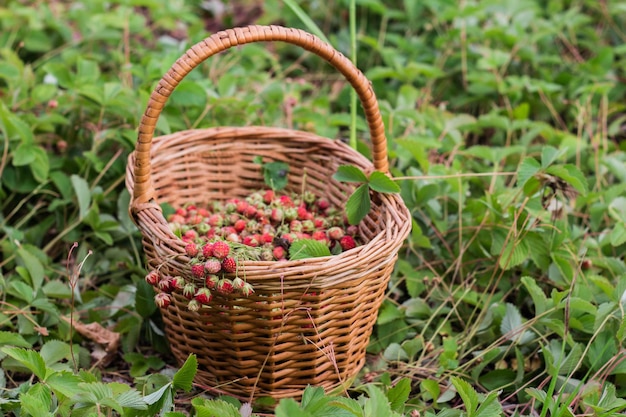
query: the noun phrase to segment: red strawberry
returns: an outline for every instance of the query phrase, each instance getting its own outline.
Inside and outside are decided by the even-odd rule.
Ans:
[[[214,274],[218,273],[221,269],[222,268],[221,263],[218,259],[214,258],[209,258],[204,264],[204,268],[207,274]]]
[[[207,288],[200,288],[196,294],[195,296],[195,300],[196,300],[201,304],[205,305],[210,303],[212,299],[212,295],[209,289]]]
[[[227,273],[232,273],[236,272],[237,268],[237,265],[235,259],[231,257],[227,257],[223,259],[221,266],[222,266],[222,270]]]
[[[168,217],[168,222],[171,223],[184,224],[186,221],[185,217],[181,216],[177,214],[173,214]]]
[[[344,238],[344,231],[340,227],[334,226],[330,228],[329,228],[327,234],[328,232],[328,237],[333,240],[340,240],[343,236]]]
[[[175,212],[175,214],[180,216],[185,217],[187,216],[187,210],[183,208],[178,208]]]
[[[197,245],[194,243],[189,243],[185,246],[185,250],[187,255],[192,258],[198,255],[199,250],[198,249]]]
[[[341,238],[339,242],[341,246],[344,251],[352,249],[356,247],[356,243],[353,237],[349,235],[346,235]]]
[[[227,278],[224,278],[219,280],[216,286],[216,290],[224,294],[229,294],[233,292],[233,285],[231,280]]]
[[[210,289],[214,289],[216,286],[219,280],[219,277],[215,275],[208,275],[205,281],[206,286]]]
[[[152,270],[146,275],[145,279],[147,283],[153,286],[155,286],[159,283],[160,279],[160,277],[157,271],[156,270]]]
[[[242,241],[243,244],[248,246],[255,247],[259,246],[259,242],[257,238],[255,237],[259,235],[247,235],[249,236],[245,236]]]
[[[194,215],[189,217],[187,222],[188,224],[197,225],[203,222],[204,218],[201,216],[197,214]]]
[[[197,214],[204,217],[208,217],[210,216],[210,212],[206,209],[204,208],[200,208],[197,210]]]
[[[265,204],[270,204],[274,198],[275,196],[275,194],[273,190],[266,190],[263,195],[263,200]]]
[[[193,211],[197,210],[197,208],[194,204],[190,204],[185,208],[189,211]]]
[[[241,243],[241,236],[236,233],[232,233],[226,236],[225,235],[225,240],[229,242]]]
[[[191,271],[193,276],[197,278],[203,278],[205,274],[204,264],[200,263],[199,264],[195,264],[191,266]]]
[[[236,231],[239,232],[243,231],[246,227],[247,223],[245,220],[241,219],[240,219],[236,221],[233,226]]]
[[[178,276],[174,277],[170,280],[170,291],[177,291],[182,290],[185,285],[185,281],[182,277]]]
[[[253,205],[247,205],[249,206],[245,209],[244,214],[246,217],[251,218],[255,217],[257,213],[257,207]]]
[[[298,219],[303,220],[308,220],[311,215],[303,204],[297,208],[297,215]]]
[[[280,260],[285,259],[285,249],[281,246],[277,246],[273,249],[272,253],[273,255],[276,260]]]
[[[194,297],[196,292],[196,288],[194,284],[188,283],[183,287],[183,291],[182,292],[184,297],[190,300]]]
[[[329,208],[330,206],[330,204],[327,199],[321,198],[317,200],[317,205],[320,210],[325,210]]]
[[[243,214],[246,210],[248,206],[248,202],[244,201],[238,201],[236,204],[236,211],[241,214]]]
[[[328,225],[328,221],[324,218],[321,217],[317,217],[313,220],[315,228],[320,229],[325,229],[327,226]]]
[[[346,234],[353,236],[356,236],[358,232],[358,227],[355,225],[348,225],[346,229]]]
[[[204,258],[210,258],[212,255],[213,257],[213,244],[211,243],[206,243],[202,248],[202,254]]]
[[[292,199],[288,196],[284,195],[282,196],[280,196],[279,200],[281,205],[284,207],[293,207],[293,203]]]
[[[226,242],[222,241],[218,241],[213,244],[213,256],[219,259],[223,259],[227,257],[228,256],[230,251],[230,247]]]
[[[321,230],[315,230],[311,235],[311,237],[312,239],[324,242],[328,242],[328,238],[325,232]]]
[[[171,303],[171,298],[170,294],[165,293],[161,292],[161,293],[156,294],[154,299],[157,306],[161,308],[167,308]]]
[[[260,239],[259,239],[261,243],[272,243],[274,238],[274,236],[273,234],[268,232],[263,232],[265,233],[261,234]]]
[[[187,230],[183,235],[182,240],[186,242],[193,242],[198,236],[197,232],[193,230]]]

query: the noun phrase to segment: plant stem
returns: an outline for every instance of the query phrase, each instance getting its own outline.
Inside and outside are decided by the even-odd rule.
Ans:
[[[357,67],[357,53],[356,30],[356,0],[351,0],[349,10],[350,37],[351,45],[351,59],[353,64]],[[352,149],[357,149],[356,127],[357,119],[357,95],[355,90],[351,88],[350,105],[350,115],[351,115],[349,143]]]

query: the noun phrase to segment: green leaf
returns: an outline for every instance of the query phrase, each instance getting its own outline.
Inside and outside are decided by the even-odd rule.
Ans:
[[[506,339],[518,343],[523,344],[528,342],[534,338],[533,333],[524,329],[524,326],[521,314],[516,306],[510,303],[506,303],[506,312],[501,322],[500,328],[501,332]]]
[[[288,183],[288,179],[289,165],[283,162],[272,162],[270,163],[262,164],[262,168],[264,177],[265,184],[274,190],[281,190],[285,188]]]
[[[50,165],[48,155],[41,147],[35,147],[33,150],[34,160],[30,164],[30,168],[34,178],[40,183],[43,183],[48,180]]]
[[[353,182],[364,183],[368,182],[368,178],[362,170],[355,166],[351,165],[343,165],[338,167],[337,172],[333,175],[333,179],[342,182]]]
[[[91,193],[87,181],[83,178],[75,174],[71,176],[71,181],[77,197],[79,208],[79,218],[83,219],[88,212],[91,200]]]
[[[35,376],[41,380],[44,380],[46,376],[46,368],[44,360],[38,352],[32,350],[15,347],[2,347],[0,350],[30,370]]]
[[[371,206],[368,184],[362,184],[351,195],[346,203],[345,209],[348,220],[351,225],[356,225],[367,215],[370,210]]]
[[[171,395],[172,387],[172,383],[167,383],[156,391],[149,394],[143,397],[143,401],[149,405],[155,404],[156,403],[164,398],[164,396]]]
[[[52,390],[56,395],[60,395],[71,398],[80,393],[83,389],[78,385],[82,382],[79,377],[68,371],[59,371],[53,373],[46,378],[45,382]]]
[[[181,389],[188,393],[192,389],[193,379],[195,377],[197,370],[197,359],[195,354],[190,354],[189,356],[183,365],[175,374],[173,378],[172,385],[174,389]]]
[[[545,169],[552,165],[556,160],[562,156],[567,153],[567,148],[557,149],[551,146],[547,145],[542,147],[541,163],[541,167]]]
[[[58,340],[51,340],[44,343],[39,352],[47,366],[51,365],[62,360],[71,358],[71,352],[69,344]]]
[[[239,410],[232,404],[221,399],[210,399],[212,400],[195,398],[192,400],[192,404],[196,412],[196,417],[241,417]]]
[[[329,404],[330,405],[347,411],[355,417],[363,417],[363,411],[359,403],[355,400],[351,398],[344,397],[340,397],[332,400]]]
[[[521,282],[527,290],[531,297],[535,308],[534,316],[538,316],[544,313],[548,308],[548,301],[547,297],[541,288],[537,284],[533,278],[528,276],[521,277]]]
[[[519,166],[517,173],[517,178],[518,186],[523,187],[529,179],[535,175],[539,171],[541,167],[538,161],[530,157],[526,157]]]
[[[565,165],[555,165],[551,166],[546,169],[546,173],[553,175],[562,179],[576,189],[579,193],[585,195],[588,191],[588,187],[587,180],[582,173],[576,166],[569,164]]]
[[[54,414],[50,412],[51,405],[53,404],[52,396],[50,390],[50,388],[42,384],[34,384],[27,392],[20,395],[20,401],[22,408],[22,412],[25,412],[32,416],[48,416],[52,417]]]
[[[29,164],[35,160],[35,155],[34,151],[37,147],[36,145],[29,143],[21,143],[15,150],[13,153],[13,157],[12,162],[13,166],[24,166]]]
[[[375,171],[370,174],[369,181],[369,185],[372,190],[382,193],[397,193],[401,191],[399,185],[386,175],[379,171]]]
[[[32,347],[32,344],[26,341],[19,333],[7,331],[0,331],[0,345],[11,345],[17,347],[29,348]]]
[[[618,223],[614,225],[613,229],[610,234],[610,242],[613,247],[620,246],[626,242],[626,227],[624,223]]]
[[[390,402],[391,410],[398,412],[403,412],[405,403],[406,403],[409,397],[411,389],[411,381],[407,378],[402,378],[396,385],[387,392],[387,396]]]
[[[478,407],[478,394],[468,382],[464,380],[457,377],[451,377],[450,379],[455,388],[462,399],[467,412],[467,417],[472,417],[476,415],[476,411]]]
[[[330,250],[325,243],[312,239],[298,239],[292,243],[289,249],[289,255],[291,260],[304,259],[309,258],[331,256]]]
[[[364,417],[370,417],[391,416],[392,412],[389,401],[380,388],[372,384],[364,386],[369,397],[365,402],[363,409],[364,411]]]
[[[127,408],[138,410],[145,410],[148,408],[148,404],[144,401],[143,397],[140,392],[132,388],[118,395],[116,399],[120,406]]]
[[[275,410],[275,417],[292,417],[296,416],[301,417],[315,417],[314,415],[305,410],[301,409],[297,402],[291,398],[287,398],[281,400]]]
[[[481,401],[481,404],[476,411],[476,416],[481,417],[499,417],[503,415],[502,407],[498,399],[498,392],[490,392],[485,399]]]
[[[499,260],[499,264],[502,269],[508,270],[521,264],[529,258],[530,248],[527,242],[524,239],[516,241],[510,238],[502,252]]]
[[[42,264],[39,260],[33,253],[36,249],[29,245],[23,245],[17,250],[17,254],[23,265],[28,271],[31,279],[33,288],[35,291],[39,289],[43,283],[44,277],[44,268]]]

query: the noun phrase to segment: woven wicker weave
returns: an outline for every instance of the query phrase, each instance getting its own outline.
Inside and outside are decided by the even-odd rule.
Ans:
[[[245,196],[264,187],[260,166],[252,161],[257,155],[265,161],[286,161],[290,166],[288,191],[300,191],[304,177],[306,189],[326,198],[334,205],[343,207],[354,186],[331,179],[339,165],[352,164],[370,173],[375,169],[388,173],[387,146],[377,102],[369,82],[344,56],[312,35],[299,30],[273,26],[251,26],[219,32],[191,47],[163,77],[153,92],[140,125],[136,150],[129,158],[126,183],[132,196],[131,213],[142,234],[148,267],[169,275],[179,275],[193,281],[183,242],[172,233],[160,209],[159,203],[168,203],[177,208],[191,202],[200,205]],[[298,397],[309,383],[330,389],[349,384],[364,364],[366,349],[399,249],[410,230],[410,214],[399,196],[373,193],[371,211],[358,227],[365,244],[336,256],[282,262],[248,261],[243,263],[245,279],[254,286],[255,293],[248,297],[216,294],[210,307],[193,313],[186,308],[188,301],[177,294],[169,307],[163,311],[166,333],[174,354],[181,363],[193,352],[197,355],[199,366],[196,382],[237,397],[246,399],[270,396],[275,398]],[[211,56],[234,46],[257,41],[282,41],[297,45],[322,57],[343,74],[357,92],[363,106],[371,134],[373,163],[343,143],[302,131],[265,127],[227,127],[185,131],[153,138],[157,118],[174,88],[193,68]]]

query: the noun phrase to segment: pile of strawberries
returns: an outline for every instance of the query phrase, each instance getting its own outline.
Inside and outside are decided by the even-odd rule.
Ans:
[[[189,309],[195,311],[212,301],[212,290],[222,294],[238,293],[247,296],[254,292],[252,286],[239,277],[239,261],[248,260],[283,261],[289,259],[289,248],[293,242],[302,239],[310,239],[325,243],[333,255],[352,249],[358,245],[357,227],[348,224],[341,210],[330,205],[328,201],[309,192],[298,195],[279,194],[272,190],[257,191],[242,199],[230,199],[223,203],[217,202],[209,208],[198,207],[191,204],[177,210],[168,217],[169,226],[186,244],[185,251],[190,260],[191,272],[194,278],[193,282],[187,282],[181,277],[161,277],[155,270],[146,275],[146,281],[160,290],[155,299],[159,307],[167,307],[171,302],[171,292],[180,291],[189,301]]]

